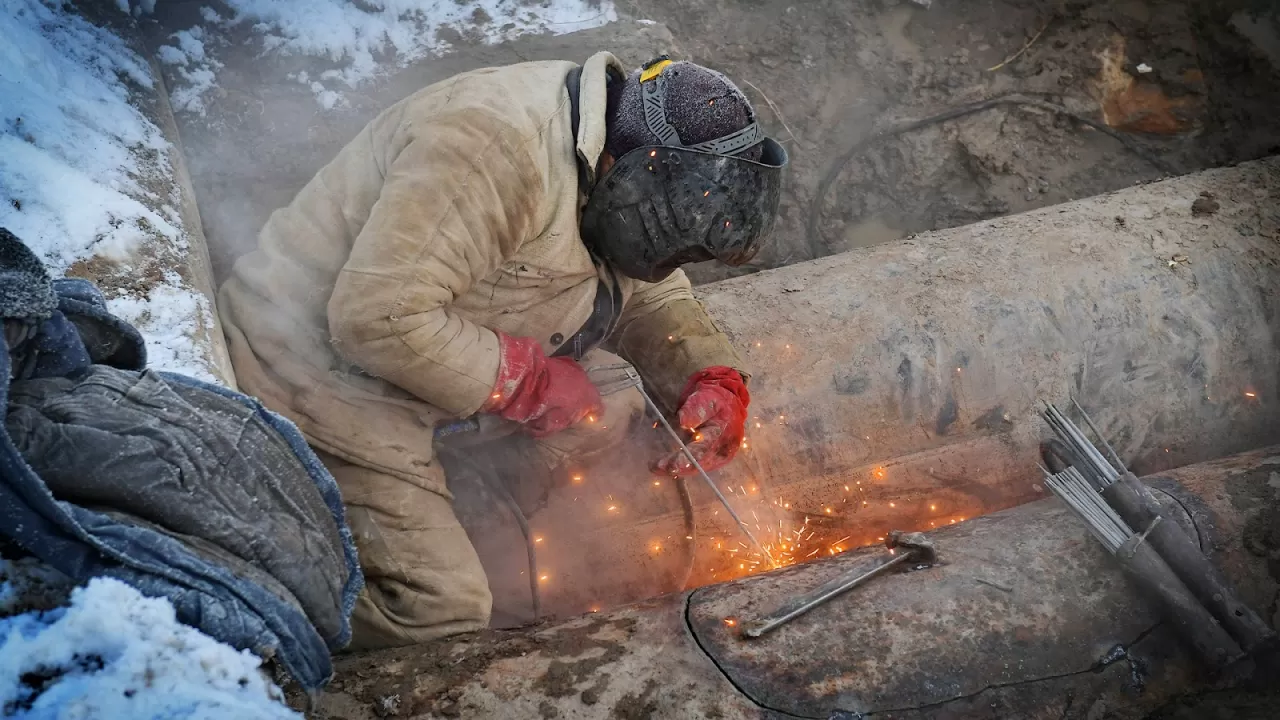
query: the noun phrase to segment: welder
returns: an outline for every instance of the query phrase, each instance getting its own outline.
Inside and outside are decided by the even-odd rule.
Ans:
[[[749,398],[743,361],[692,295],[683,264],[712,260],[740,266],[754,257],[774,224],[787,152],[763,132],[749,100],[725,75],[695,64],[659,58],[630,73],[609,53],[597,53],[585,63],[539,62],[468,72],[424,88],[379,114],[261,230],[257,249],[240,258],[218,297],[238,385],[296,423],[338,481],[367,582],[353,616],[354,649],[401,645],[485,627],[493,600],[478,557],[456,515],[432,439],[438,425],[474,416],[499,418],[533,439],[536,459],[552,476],[619,441],[645,406],[636,389],[602,395],[587,374],[591,368],[629,361],[689,434],[692,452],[708,470],[727,464],[742,442]],[[685,455],[656,458],[653,471],[677,475],[691,470]]]

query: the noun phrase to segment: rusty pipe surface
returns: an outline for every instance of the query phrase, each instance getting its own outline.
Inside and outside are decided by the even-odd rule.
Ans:
[[[1185,693],[1204,690],[1208,680],[1171,630],[1076,518],[1054,498],[959,523],[931,534],[942,562],[926,571],[892,574],[821,607],[757,641],[739,639],[736,619],[768,610],[797,591],[818,586],[878,553],[871,549],[600,613],[518,630],[483,632],[419,646],[339,658],[336,679],[321,701],[320,713],[358,720],[377,717],[445,717],[808,718],[859,717],[901,720],[1004,718],[1143,718]],[[1266,613],[1273,626],[1280,586],[1280,468],[1280,446],[1172,471],[1146,481],[1253,608]]]
[[[752,448],[774,488],[813,487],[815,500],[831,497],[819,479],[845,480],[877,464],[986,436],[999,436],[1012,463],[999,470],[938,468],[989,488],[980,504],[1008,506],[1029,498],[1026,484],[1017,481],[1031,464],[1043,428],[1036,411],[1036,401],[1065,402],[1072,390],[1138,476],[1280,442],[1280,346],[1280,157],[1141,186],[1041,210],[982,222],[705,286],[700,298],[746,357],[752,377]],[[915,474],[882,484],[881,491],[939,486],[937,479]],[[1197,214],[1191,206],[1201,193],[1211,193],[1221,205],[1213,214]],[[726,481],[754,474],[741,462],[724,473]]]
[[[760,523],[759,538],[807,523],[821,552],[872,544],[892,528],[924,531],[1044,497],[1032,484],[1043,427],[1036,401],[1065,402],[1073,390],[1131,468],[1148,473],[1280,442],[1280,306],[1280,158],[1209,171],[703,286],[697,292],[753,370],[749,447],[715,478],[745,521]],[[547,503],[529,522],[549,534],[542,550],[555,565],[543,599],[552,612],[569,613],[610,606],[671,590],[683,575],[687,526],[675,485],[645,473],[655,449],[625,448],[580,471],[583,482],[552,490]],[[698,544],[694,584],[724,581],[752,570],[726,554],[736,546],[732,525],[710,491],[693,486]],[[498,598],[524,598],[519,535],[487,530],[473,533]],[[1203,191],[1215,195],[1219,210],[1199,216],[1190,208]]]

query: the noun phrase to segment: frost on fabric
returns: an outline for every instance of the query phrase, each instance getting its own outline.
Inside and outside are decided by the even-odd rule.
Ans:
[[[253,51],[306,56],[328,60],[338,66],[316,79],[300,81],[315,93],[318,104],[327,109],[344,104],[341,91],[374,77],[382,68],[403,67],[425,57],[450,51],[450,38],[489,43],[503,42],[530,33],[562,34],[597,27],[618,19],[613,3],[608,0],[559,0],[532,4],[524,0],[327,0],[224,0],[223,4],[235,14],[225,19],[209,8],[201,9],[205,25],[191,30],[202,30],[204,61],[198,61],[184,50],[187,62],[178,64],[179,90],[184,99],[181,109],[203,114],[202,95],[214,86],[208,75],[195,75],[197,69],[207,70],[214,76],[223,66],[214,56],[213,41],[232,27],[247,26],[259,36],[260,46]],[[241,46],[218,40],[216,52],[246,51]]]
[[[260,660],[249,651],[238,651],[178,622],[168,600],[145,597],[126,584],[107,578],[98,578],[71,593],[69,607],[0,619],[0,716],[22,718],[76,718],[87,720],[129,718],[137,720],[246,718],[251,719],[302,718],[282,704],[282,693],[260,671]]]
[[[108,297],[110,308],[130,315],[148,341],[156,367],[210,379],[210,362],[204,358],[192,336],[199,321],[211,328],[208,305],[184,279],[166,269],[184,264],[189,241],[174,207],[181,202],[169,163],[172,149],[157,126],[131,103],[134,94],[154,91],[150,67],[117,36],[84,20],[68,5],[31,0],[6,0],[0,19],[0,203],[0,223],[29,245],[57,277],[70,271],[97,282]],[[195,56],[207,65],[199,29],[177,37],[174,50],[184,58]],[[147,288],[145,278],[158,278],[158,288]]]

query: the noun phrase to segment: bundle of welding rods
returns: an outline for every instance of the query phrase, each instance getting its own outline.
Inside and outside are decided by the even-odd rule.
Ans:
[[[1087,436],[1053,404],[1047,404],[1043,415],[1060,442],[1049,446],[1066,468],[1056,473],[1043,468],[1047,486],[1082,519],[1095,537],[1146,592],[1159,601],[1165,617],[1208,664],[1218,670],[1234,664],[1251,653],[1275,645],[1275,632],[1239,599],[1233,587],[1200,550],[1199,542],[1166,516],[1154,494],[1129,471],[1081,406],[1072,399],[1074,406],[1108,453],[1105,457]]]

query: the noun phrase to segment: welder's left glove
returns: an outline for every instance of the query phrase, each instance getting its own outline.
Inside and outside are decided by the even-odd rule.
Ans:
[[[732,460],[743,443],[750,395],[743,377],[738,371],[723,365],[700,370],[688,380],[680,398],[677,419],[680,426],[693,434],[689,448],[705,470],[710,471],[724,466]],[[653,472],[670,475],[691,475],[697,473],[687,457],[680,449],[656,462]]]

